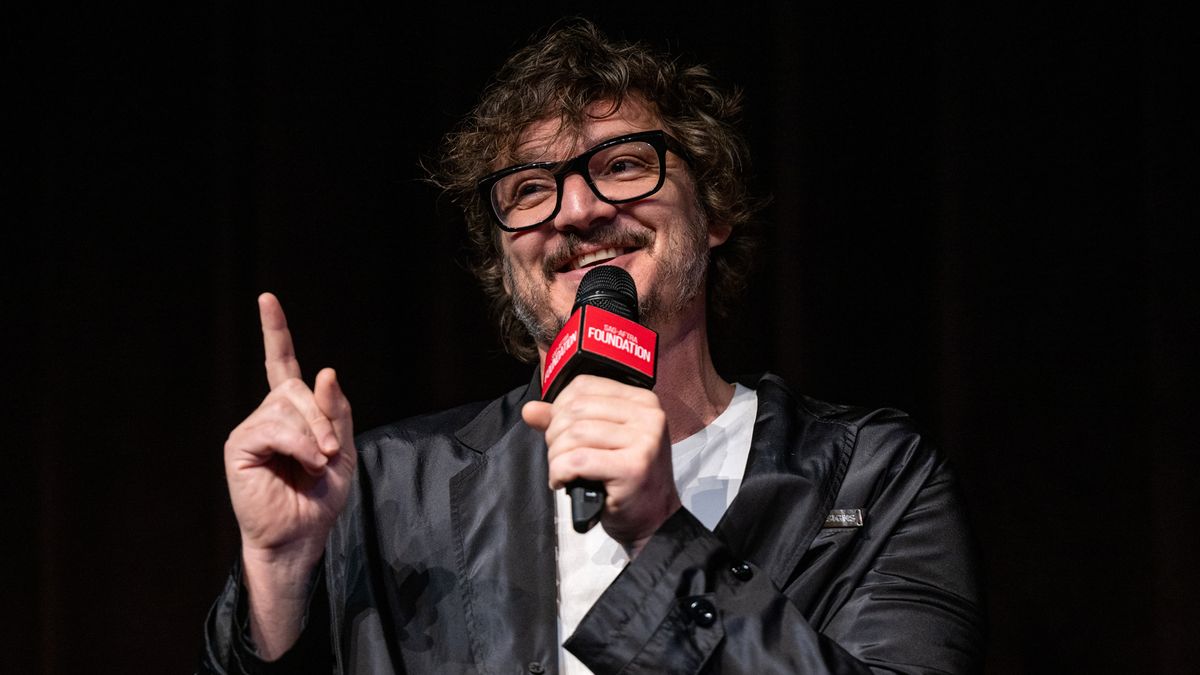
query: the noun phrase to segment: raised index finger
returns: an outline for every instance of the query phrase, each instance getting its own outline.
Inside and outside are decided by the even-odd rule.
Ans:
[[[269,386],[273,389],[289,378],[301,378],[300,367],[295,357],[292,340],[283,310],[276,296],[270,293],[263,293],[258,299],[264,346],[266,372]]]

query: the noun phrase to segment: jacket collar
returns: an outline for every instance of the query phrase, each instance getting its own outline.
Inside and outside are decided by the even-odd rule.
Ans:
[[[521,421],[521,408],[526,402],[538,399],[539,383],[538,369],[536,369],[528,386],[515,388],[502,397],[491,402],[470,421],[455,433],[456,439],[466,447],[483,454],[496,445],[503,436],[517,423]]]

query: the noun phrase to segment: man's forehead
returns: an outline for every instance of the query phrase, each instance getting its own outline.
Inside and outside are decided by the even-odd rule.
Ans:
[[[634,96],[624,98],[618,108],[612,101],[598,101],[588,105],[578,120],[567,119],[558,115],[545,117],[531,124],[519,135],[515,145],[507,154],[514,163],[561,160],[569,158],[607,139],[627,133],[661,128],[661,123],[656,113]]]

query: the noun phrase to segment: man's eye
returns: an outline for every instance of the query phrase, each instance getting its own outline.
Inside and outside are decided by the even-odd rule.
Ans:
[[[525,207],[539,203],[549,196],[553,195],[556,188],[554,182],[541,179],[523,180],[510,189],[511,203],[519,207]]]
[[[541,184],[527,183],[518,187],[517,193],[518,197],[532,195],[536,194],[545,190],[545,186]]]
[[[607,177],[627,177],[631,175],[640,175],[645,173],[650,169],[644,160],[631,156],[622,156],[608,161],[605,166],[601,175]]]

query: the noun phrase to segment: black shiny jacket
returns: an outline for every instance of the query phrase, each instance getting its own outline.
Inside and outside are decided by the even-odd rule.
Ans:
[[[714,533],[683,509],[671,518],[598,600],[565,645],[596,673],[970,673],[981,669],[984,638],[981,601],[970,537],[951,475],[943,458],[921,439],[906,416],[896,411],[850,409],[795,396],[770,374],[756,382],[759,405],[744,484]],[[208,616],[200,671],[222,673],[286,672],[353,673],[557,673],[554,504],[547,483],[544,440],[520,420],[520,407],[536,390],[522,387],[489,404],[467,406],[377,429],[358,438],[359,470],[346,510],[332,533],[300,642],[277,663],[260,663],[245,637],[242,591],[237,569]]]

